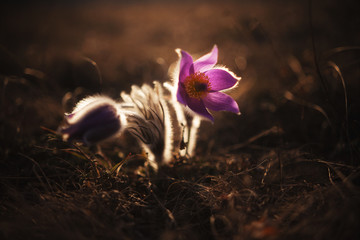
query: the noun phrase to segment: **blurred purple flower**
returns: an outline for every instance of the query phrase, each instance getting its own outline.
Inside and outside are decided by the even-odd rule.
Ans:
[[[116,102],[109,98],[101,96],[95,96],[86,98],[78,103],[72,113],[66,115],[65,118],[67,122],[67,126],[60,128],[59,132],[61,133],[65,141],[69,141],[76,140],[84,142],[87,145],[92,145],[117,135],[124,129],[126,123],[126,119],[120,112]]]
[[[235,76],[232,72],[225,68],[216,66],[215,65],[218,59],[218,49],[215,44],[211,52],[194,61],[190,54],[177,48],[177,52],[180,58],[180,65],[178,79],[178,87],[176,95],[178,101],[188,107],[197,114],[214,121],[213,116],[209,113],[207,109],[218,111],[229,111],[240,115],[239,107],[235,100],[228,95],[222,92],[235,86],[241,78]]]

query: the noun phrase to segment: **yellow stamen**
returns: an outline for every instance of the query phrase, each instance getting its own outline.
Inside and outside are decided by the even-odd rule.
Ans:
[[[211,84],[210,84],[208,76],[205,75],[205,73],[198,72],[187,76],[184,82],[185,88],[185,89],[189,97],[192,98],[201,99],[206,96],[211,89]]]

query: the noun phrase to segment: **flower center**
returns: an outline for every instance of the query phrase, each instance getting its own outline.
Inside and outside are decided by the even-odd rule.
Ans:
[[[207,94],[211,89],[211,84],[210,84],[208,76],[205,75],[205,73],[198,72],[193,74],[192,74],[187,77],[186,78],[184,82],[186,92],[190,98],[193,98],[200,99],[206,96]]]

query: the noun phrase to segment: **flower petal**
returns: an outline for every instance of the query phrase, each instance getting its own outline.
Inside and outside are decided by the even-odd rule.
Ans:
[[[216,45],[215,44],[211,52],[205,55],[198,59],[194,62],[194,71],[197,72],[203,72],[210,69],[214,67],[214,66],[217,62],[218,58],[218,49]]]
[[[214,91],[218,91],[227,89],[232,87],[240,80],[236,78],[235,78],[231,72],[224,69],[213,69],[206,71],[205,74],[209,79],[209,81],[211,85],[211,90]]]
[[[206,118],[207,118],[213,122],[214,120],[213,116],[209,113],[205,107],[204,103],[201,100],[193,98],[190,98],[186,96],[186,100],[189,108],[196,113]]]
[[[193,60],[191,55],[186,52],[182,50],[177,50],[178,53],[181,59],[180,60],[179,79],[179,83],[184,81],[187,76],[194,73]]]
[[[186,106],[187,104],[184,98],[185,94],[186,96],[186,91],[182,85],[183,84],[179,82],[177,92],[177,99],[178,101]]]
[[[116,120],[112,120],[103,125],[92,128],[91,128],[86,132],[84,134],[83,138],[84,142],[88,145],[91,145],[97,142],[99,142],[108,138],[112,136],[119,131],[120,127],[120,122]]]
[[[224,93],[220,92],[212,92],[207,95],[207,96],[203,98],[203,101],[205,105],[208,109],[216,111],[229,111],[235,113],[240,114],[239,108],[238,105],[235,100],[228,95]]]

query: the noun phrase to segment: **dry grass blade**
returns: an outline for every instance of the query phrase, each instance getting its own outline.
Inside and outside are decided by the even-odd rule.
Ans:
[[[334,48],[326,52],[325,56],[328,58],[328,57],[332,57],[332,56],[337,54],[346,52],[351,51],[360,51],[360,47],[358,46],[344,46],[340,47]]]
[[[331,68],[335,70],[335,71],[339,77],[343,88],[344,98],[345,117],[345,129],[346,137],[348,144],[350,147],[351,161],[354,162],[353,151],[353,145],[350,139],[349,128],[349,116],[348,105],[349,107],[348,98],[348,93],[346,83],[343,77],[343,75],[338,65],[331,61],[329,61],[328,64]]]
[[[325,118],[330,126],[332,126],[331,122],[327,114],[324,110],[323,108],[316,104],[311,103],[295,96],[292,93],[288,91],[286,91],[284,95],[284,97],[288,100],[296,103],[302,106],[304,106],[315,110],[321,113]]]
[[[263,137],[267,136],[271,134],[282,134],[283,132],[284,131],[280,128],[276,126],[274,126],[270,128],[259,133],[245,141],[245,142],[229,146],[229,147],[224,148],[223,152],[224,151],[226,153],[230,151],[232,151],[243,148],[249,145],[259,139]]]
[[[84,55],[83,60],[86,60],[84,61],[88,62],[95,68],[99,81],[99,82],[100,87],[103,81],[101,72],[99,67],[97,63],[93,60],[88,57],[85,57]]]
[[[39,169],[43,177],[46,181],[47,184],[46,184],[42,181],[42,177],[37,173],[35,168],[33,168],[33,170],[36,176],[42,185],[43,185],[44,189],[48,189],[52,192],[54,192],[54,191],[51,184],[50,183],[48,178],[45,173],[41,167],[38,162],[37,162],[32,158],[24,154],[20,153],[19,154],[19,155],[31,161],[34,165],[35,166]]]
[[[73,145],[86,159],[90,162],[93,169],[96,174],[96,178],[98,178],[102,175],[101,174],[97,166],[97,162],[94,158],[90,156],[76,144],[73,144]]]
[[[346,125],[348,128],[348,100],[347,89],[346,84],[340,69],[338,66],[338,65],[331,61],[330,62],[329,60],[328,65],[334,69],[340,78],[342,84],[344,95],[345,114],[346,121]],[[347,130],[348,132],[348,129]]]
[[[147,185],[148,190],[152,195],[159,205],[166,213],[168,217],[171,221],[171,222],[175,227],[177,224],[175,218],[172,212],[167,208],[165,206],[160,200],[154,191],[153,192],[152,184],[149,179],[148,183],[148,187]]]

